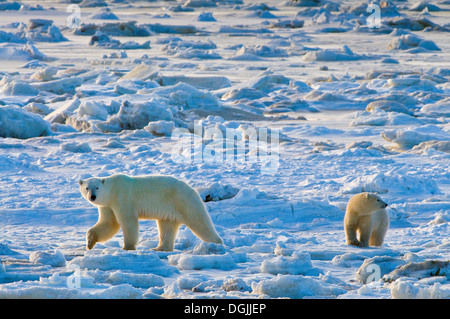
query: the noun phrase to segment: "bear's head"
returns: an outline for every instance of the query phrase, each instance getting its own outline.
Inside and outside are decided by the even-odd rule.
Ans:
[[[107,179],[95,178],[90,178],[86,180],[80,180],[79,183],[80,187],[80,191],[83,197],[91,203],[96,206],[107,206],[109,201],[108,183]]]
[[[375,211],[386,208],[389,205],[383,201],[379,196],[373,193],[362,193],[363,197],[364,205],[367,210],[372,212]]]

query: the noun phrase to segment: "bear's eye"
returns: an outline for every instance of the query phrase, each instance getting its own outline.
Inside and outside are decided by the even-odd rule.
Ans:
[[[86,189],[87,190],[89,190],[87,186]]]
[[[96,187],[96,190],[98,190],[98,187]]]

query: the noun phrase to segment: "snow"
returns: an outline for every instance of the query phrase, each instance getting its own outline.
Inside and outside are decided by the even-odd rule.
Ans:
[[[379,25],[369,26],[368,3],[348,0],[337,3],[326,1],[241,1],[178,0],[171,3],[85,0],[79,3],[81,25],[68,26],[67,1],[41,2],[35,5],[0,1],[0,200],[0,298],[341,298],[450,298],[449,256],[450,190],[450,140],[449,107],[450,53],[448,15],[450,5],[445,2],[382,2]],[[123,232],[87,251],[85,245],[86,231],[96,223],[99,213],[79,194],[78,179],[117,173],[133,175],[164,174],[182,179],[197,189],[225,245],[204,243],[185,226],[180,228],[173,252],[157,252],[158,232],[155,221],[140,221],[140,240],[136,251],[122,251]],[[354,194],[365,191],[376,192],[389,204],[390,228],[382,247],[360,248],[346,245],[343,222],[347,202]]]

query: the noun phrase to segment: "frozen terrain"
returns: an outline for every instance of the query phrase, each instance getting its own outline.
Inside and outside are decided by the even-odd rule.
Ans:
[[[296,0],[255,2],[244,0],[113,1],[87,0],[79,1],[48,1],[0,2],[0,298],[446,298],[450,298],[450,1],[381,1],[371,8],[363,1]],[[97,211],[79,194],[78,179],[94,176],[106,176],[117,173],[133,175],[166,174],[182,179],[199,190],[225,246],[201,242],[190,230],[182,226],[173,252],[153,252],[159,240],[155,221],[140,222],[140,241],[136,251],[123,251],[121,231],[112,239],[86,252],[85,232],[97,222]],[[360,248],[346,245],[343,227],[344,212],[350,196],[363,191],[377,192],[387,203],[391,224],[383,247]]]

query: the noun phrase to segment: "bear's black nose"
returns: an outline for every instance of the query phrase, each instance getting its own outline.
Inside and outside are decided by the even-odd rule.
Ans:
[[[96,198],[96,195],[91,195],[91,199],[93,202]]]

